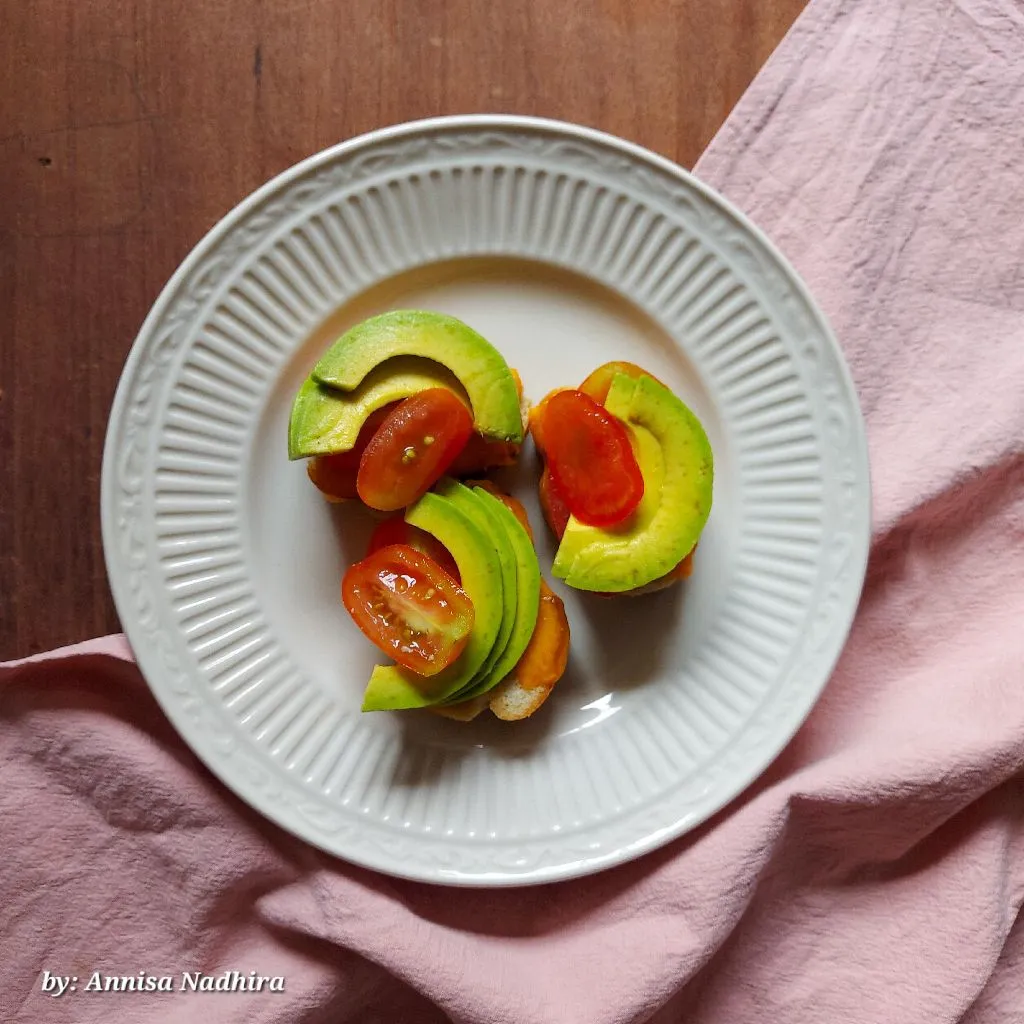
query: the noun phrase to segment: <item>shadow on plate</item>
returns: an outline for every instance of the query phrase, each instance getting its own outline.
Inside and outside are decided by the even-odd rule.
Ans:
[[[664,672],[666,645],[685,614],[686,585],[685,581],[659,592],[635,597],[606,598],[577,591],[575,606],[587,618],[594,651],[591,660],[599,668],[600,691],[630,689],[644,685]],[[593,683],[575,678],[572,665],[560,684],[569,681],[571,689],[593,690]]]
[[[529,718],[516,722],[500,721],[487,708],[472,722],[463,723],[444,718],[426,710],[394,713],[401,733],[400,746],[401,752],[391,771],[390,785],[402,787],[416,787],[435,784],[441,779],[463,770],[468,762],[481,757],[511,761],[529,758],[553,732],[554,720],[550,706],[546,705]]]
[[[329,504],[329,509],[338,544],[337,550],[343,565],[347,567],[363,559],[366,555],[370,537],[375,527],[388,514],[382,513],[371,513],[360,501],[351,500]],[[341,579],[339,575],[338,583],[340,592]]]

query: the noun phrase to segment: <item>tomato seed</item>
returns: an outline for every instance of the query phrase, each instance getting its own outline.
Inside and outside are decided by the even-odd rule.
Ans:
[[[360,459],[356,482],[357,493],[365,504],[383,511],[391,511],[412,504],[443,475],[471,435],[473,423],[470,411],[454,394],[443,388],[432,388],[417,393],[398,404],[372,437]]]
[[[473,625],[473,607],[468,597],[436,562],[409,545],[391,544],[381,548],[347,570],[342,583],[343,604],[357,625],[368,638],[405,668],[423,675],[431,675],[451,664],[465,646]],[[412,623],[405,618],[410,612],[417,618]]]

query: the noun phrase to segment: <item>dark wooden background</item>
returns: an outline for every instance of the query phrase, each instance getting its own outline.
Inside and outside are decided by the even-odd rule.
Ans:
[[[123,361],[150,305],[180,260],[217,219],[264,180],[327,145],[383,125],[442,113],[515,112],[575,120],[622,136],[691,166],[804,5],[801,0],[214,0],[0,0],[0,660],[114,631],[118,625],[106,582],[98,517],[99,473],[107,414]]]

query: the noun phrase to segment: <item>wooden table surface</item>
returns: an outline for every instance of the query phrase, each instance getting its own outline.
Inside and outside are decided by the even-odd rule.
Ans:
[[[0,659],[21,656],[115,630],[118,624],[106,580],[99,528],[99,478],[106,419],[122,366],[144,315],[177,265],[206,231],[246,194],[283,169],[332,143],[380,126],[442,113],[512,112],[554,117],[602,128],[691,166],[804,5],[806,0],[368,0],[0,0],[0,596]]]

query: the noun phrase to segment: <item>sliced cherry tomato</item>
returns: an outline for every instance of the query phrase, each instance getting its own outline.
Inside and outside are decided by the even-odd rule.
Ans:
[[[655,377],[635,364],[624,361],[613,361],[602,365],[593,371],[580,386],[579,390],[590,396],[600,405],[604,405],[613,380],[615,375],[620,373],[636,379],[642,376],[648,376],[659,383]]]
[[[330,501],[340,501],[358,497],[356,485],[358,469],[362,455],[370,440],[398,403],[392,403],[375,411],[369,415],[361,428],[355,444],[350,450],[312,458],[307,463],[307,472],[310,479]]]
[[[358,467],[350,468],[345,463],[345,457],[349,453],[342,453],[335,455],[314,457],[307,462],[307,474],[312,482],[331,503],[357,498],[356,479]]]
[[[610,526],[623,521],[635,510],[643,495],[643,478],[623,424],[582,391],[565,390],[548,397],[542,420],[542,437],[551,481],[573,516],[583,523],[599,527]]]
[[[357,492],[364,503],[373,508],[389,511],[407,506],[419,498],[443,475],[465,444],[472,432],[472,416],[461,400],[445,388],[431,388],[417,393],[402,401],[383,422],[363,452],[357,477]]]
[[[368,556],[383,548],[395,544],[406,545],[411,547],[435,561],[456,583],[461,583],[461,577],[455,560],[446,547],[430,534],[406,522],[403,515],[400,514],[381,521],[376,527],[371,535],[367,551]]]
[[[477,433],[473,433],[447,470],[450,475],[460,477],[482,472],[492,468],[514,465],[522,445],[509,441],[488,439]],[[515,369],[510,369],[520,401],[522,401],[523,389],[521,378]]]
[[[514,465],[521,446],[513,442],[497,440],[489,440],[474,432],[449,467],[448,472],[454,476],[463,476],[484,471],[491,468]]]
[[[570,517],[569,508],[553,483],[550,471],[545,467],[539,483],[539,498],[543,514],[549,527],[560,541],[563,536]]]
[[[470,598],[433,560],[408,545],[391,545],[380,549],[349,568],[342,581],[343,603],[356,624],[372,642],[401,665],[420,675],[433,676],[454,662],[464,648],[474,624],[474,610]]]
[[[531,408],[529,415],[529,431],[540,454],[546,458],[546,451],[544,439],[544,427],[546,412],[550,401],[556,395],[572,389],[560,388],[548,393],[539,404]]]

